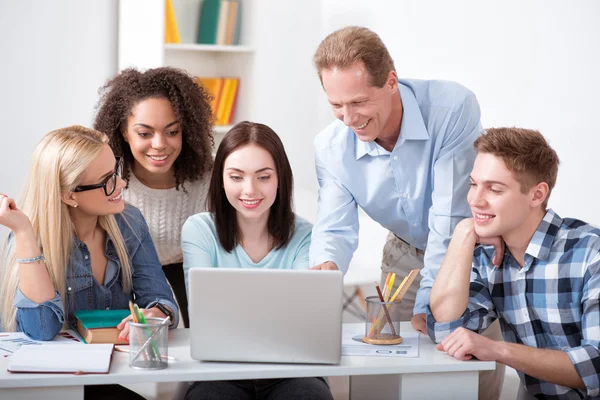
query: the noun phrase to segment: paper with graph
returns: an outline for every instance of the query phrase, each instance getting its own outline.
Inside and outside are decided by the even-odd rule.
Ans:
[[[403,339],[402,343],[398,345],[374,345],[361,342],[364,332],[350,331],[344,330],[342,337],[342,356],[367,356],[390,357],[399,357],[416,358],[419,354],[419,336],[418,332],[402,332],[401,335]]]

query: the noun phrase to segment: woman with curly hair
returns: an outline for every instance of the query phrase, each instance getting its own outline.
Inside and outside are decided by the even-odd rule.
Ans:
[[[184,326],[189,327],[187,299],[184,280],[180,239],[182,225],[189,216],[205,211],[205,201],[213,160],[211,152],[214,143],[210,94],[195,83],[192,77],[182,70],[168,67],[162,67],[142,72],[132,68],[123,70],[100,89],[100,100],[93,128],[110,136],[110,145],[115,153],[123,157],[124,165],[124,178],[128,183],[127,189],[123,191],[123,199],[140,209],[147,222],[165,274],[170,283],[182,313]]]

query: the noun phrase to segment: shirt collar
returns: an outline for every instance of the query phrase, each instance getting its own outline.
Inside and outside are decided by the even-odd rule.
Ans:
[[[400,131],[400,135],[394,148],[400,147],[406,140],[429,140],[430,136],[426,129],[421,111],[414,94],[409,87],[399,82],[398,85],[403,106],[403,114]],[[352,131],[354,136],[355,148],[355,155],[357,160],[367,154],[373,156],[388,155],[391,153],[373,141],[367,142],[360,141]]]
[[[526,253],[539,260],[544,261],[548,259],[551,249],[553,243],[562,223],[561,217],[549,208],[535,232],[527,248]]]
[[[117,260],[118,258],[116,255],[115,245],[109,235],[107,233],[105,248],[105,256],[110,259]],[[77,247],[81,249],[87,249],[87,245],[76,236],[75,235],[73,236],[74,242],[74,247]]]

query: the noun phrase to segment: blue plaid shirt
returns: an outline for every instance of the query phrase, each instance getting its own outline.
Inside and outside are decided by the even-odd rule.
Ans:
[[[523,269],[507,250],[501,269],[496,269],[491,262],[494,250],[492,246],[479,246],[475,249],[471,277],[469,306],[458,320],[442,323],[436,323],[429,308],[427,312],[427,329],[430,337],[437,342],[441,341],[451,332],[461,326],[479,333],[483,332],[498,317],[505,341],[537,348],[562,350],[569,356],[586,387],[587,391],[570,388],[547,382],[519,372],[520,379],[530,394],[538,398],[553,399],[600,399],[600,229],[575,219],[562,219],[549,209],[527,247]]]

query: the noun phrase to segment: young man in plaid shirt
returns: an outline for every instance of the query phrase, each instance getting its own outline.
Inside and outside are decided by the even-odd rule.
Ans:
[[[519,399],[600,399],[600,230],[576,219],[563,219],[546,206],[557,176],[559,158],[539,132],[513,128],[488,129],[474,144],[478,154],[471,174],[471,186],[468,196],[473,218],[463,220],[455,229],[446,255],[431,290],[430,305],[427,315],[427,327],[430,337],[439,344],[437,348],[461,360],[473,358],[503,363],[517,370],[521,380]],[[505,342],[497,342],[480,335],[495,319],[499,318]],[[497,268],[492,264],[494,246],[502,243],[506,249],[501,266]]]

